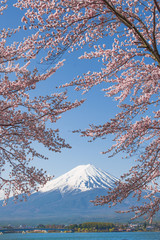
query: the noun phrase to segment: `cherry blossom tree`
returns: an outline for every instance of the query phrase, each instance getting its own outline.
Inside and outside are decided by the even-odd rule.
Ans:
[[[50,96],[42,96],[30,97],[30,92],[34,90],[38,82],[46,80],[49,77],[59,68],[63,65],[63,61],[59,61],[56,65],[45,72],[39,73],[37,69],[30,66],[35,57],[38,52],[34,53],[34,43],[39,35],[28,36],[20,42],[15,42],[15,36],[21,29],[21,25],[14,29],[5,28],[1,29],[0,38],[0,123],[0,190],[4,191],[5,195],[4,199],[7,200],[12,195],[14,196],[16,201],[18,195],[21,193],[24,199],[33,191],[35,191],[39,185],[44,185],[50,178],[43,169],[37,169],[32,162],[35,158],[42,159],[47,159],[47,157],[38,152],[34,146],[34,142],[37,142],[52,151],[60,153],[62,148],[71,148],[59,135],[59,129],[47,128],[48,121],[54,123],[60,118],[62,113],[75,107],[79,106],[81,102],[76,101],[73,103],[68,102],[67,100],[66,92],[59,93],[55,93]],[[1,1],[0,14],[7,10],[7,1]]]
[[[134,167],[126,174],[122,175],[122,180],[118,182],[116,187],[105,196],[99,198],[94,202],[101,205],[106,204],[114,205],[121,202],[131,194],[140,199],[143,192],[143,197],[147,201],[142,205],[133,207],[129,210],[135,212],[135,218],[143,215],[151,219],[159,209],[160,200],[159,196],[160,156],[160,124],[159,120],[160,112],[159,108],[160,70],[160,55],[159,51],[160,39],[160,2],[157,0],[54,0],[19,0],[14,6],[22,10],[26,11],[22,19],[23,27],[26,31],[31,30],[35,33],[28,39],[30,47],[30,51],[28,59],[37,54],[42,48],[46,53],[45,57],[40,61],[54,61],[62,56],[67,49],[70,52],[74,51],[87,45],[92,49],[89,53],[85,52],[79,59],[91,59],[95,58],[102,63],[102,67],[99,72],[88,72],[70,82],[63,85],[64,87],[75,86],[75,90],[80,91],[87,92],[94,86],[102,83],[107,85],[104,91],[107,96],[115,98],[120,111],[115,117],[108,122],[98,126],[92,125],[84,131],[80,131],[82,136],[86,136],[94,140],[98,138],[103,138],[110,134],[115,136],[113,146],[102,153],[112,152],[112,156],[120,152],[125,152],[127,157],[135,156],[136,162]]]

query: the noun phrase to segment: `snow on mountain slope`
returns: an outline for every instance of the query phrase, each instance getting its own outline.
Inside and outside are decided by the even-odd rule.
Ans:
[[[82,192],[97,188],[104,188],[106,189],[111,188],[115,185],[115,181],[119,180],[107,173],[106,172],[94,167],[94,166],[89,164],[87,165],[81,165],[75,168],[63,175],[59,177],[48,182],[44,187],[40,188],[39,192],[43,193],[46,192],[58,190],[62,193],[70,192],[75,191],[80,191]]]

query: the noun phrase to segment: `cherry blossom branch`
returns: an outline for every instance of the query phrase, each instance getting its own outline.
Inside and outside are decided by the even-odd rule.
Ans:
[[[158,0],[154,0],[154,2],[156,6],[156,7],[160,14],[160,7],[157,1]]]
[[[157,62],[158,62],[158,63],[160,67],[160,55],[154,52],[154,50],[152,48],[145,39],[135,26],[133,23],[132,23],[125,17],[119,12],[115,9],[115,7],[110,5],[110,4],[107,0],[103,0],[104,2],[111,11],[118,17],[121,22],[125,24],[128,28],[134,31],[138,35],[143,47],[148,49],[149,53],[150,51],[151,53],[154,57]]]
[[[156,20],[155,16],[156,12],[155,10],[156,10],[154,5],[153,14],[153,46],[154,50],[158,55],[158,52],[156,40],[155,34],[156,26]]]

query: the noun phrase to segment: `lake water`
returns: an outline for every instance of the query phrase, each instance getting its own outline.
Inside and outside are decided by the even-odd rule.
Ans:
[[[114,233],[39,233],[31,233],[25,234],[17,233],[19,234],[13,233],[15,234],[8,234],[0,235],[0,240],[160,240],[160,232],[128,232],[130,233],[124,232],[119,232],[121,233],[116,232]]]

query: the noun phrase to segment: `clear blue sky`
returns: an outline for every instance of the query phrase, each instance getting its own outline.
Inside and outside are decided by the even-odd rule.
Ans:
[[[72,131],[80,128],[83,129],[87,128],[89,124],[101,124],[106,122],[118,112],[117,103],[111,98],[104,97],[104,93],[100,90],[105,86],[97,86],[88,93],[82,96],[80,92],[76,92],[72,89],[68,89],[69,99],[73,100],[77,99],[86,98],[86,102],[80,107],[63,114],[61,119],[54,125],[51,127],[60,129],[60,136],[64,137],[68,143],[72,146],[72,149],[62,149],[62,153],[56,153],[50,152],[41,146],[34,145],[39,148],[38,149],[50,159],[48,161],[40,160],[35,162],[36,166],[43,168],[50,174],[56,177],[64,173],[81,164],[92,164],[99,168],[100,168],[117,177],[129,170],[134,160],[123,160],[120,154],[112,158],[108,158],[109,155],[103,155],[99,152],[107,150],[107,148],[111,146],[112,143],[110,135],[106,140],[98,140],[89,144],[88,139],[80,137],[79,134],[73,134]],[[82,60],[78,60],[78,55],[79,57],[83,51],[78,51],[72,54],[67,54],[63,57],[66,59],[65,65],[54,74],[51,78],[44,82],[39,83],[35,91],[35,95],[42,95],[54,93],[56,91],[55,87],[61,85],[62,83],[69,82],[75,77],[90,70],[93,71],[100,69],[101,65],[96,61]],[[3,19],[1,26],[16,26],[20,20],[21,13],[17,10],[10,8],[9,11],[9,15],[5,13]],[[22,35],[18,35],[15,39],[17,41],[23,37]],[[112,44],[108,41],[108,45]],[[42,71],[45,66],[42,66]]]
[[[55,153],[44,150],[49,159],[47,162],[39,161],[37,165],[45,168],[50,174],[54,174],[56,177],[64,173],[81,164],[92,164],[118,177],[129,169],[133,163],[133,161],[123,160],[121,154],[117,155],[112,158],[108,158],[109,155],[102,155],[101,152],[106,150],[113,143],[110,136],[104,140],[99,139],[91,143],[88,142],[89,138],[80,137],[80,135],[76,133],[72,133],[73,130],[80,129],[86,129],[91,124],[101,124],[110,120],[118,111],[117,102],[110,98],[104,96],[105,93],[101,90],[104,86],[100,85],[95,87],[89,92],[82,96],[80,92],[77,92],[70,88],[68,91],[69,99],[74,100],[76,99],[87,98],[84,104],[78,108],[63,114],[62,117],[55,126],[60,129],[60,136],[64,137],[68,143],[72,146],[72,149],[62,149],[62,153]],[[47,94],[55,92],[55,86],[66,82],[70,82],[76,76],[86,72],[89,70],[94,71],[99,68],[97,61],[81,60],[77,60],[80,52],[76,52],[73,54],[65,54],[66,61],[64,66],[56,72],[56,74],[45,82],[39,84],[36,90],[36,94]]]

